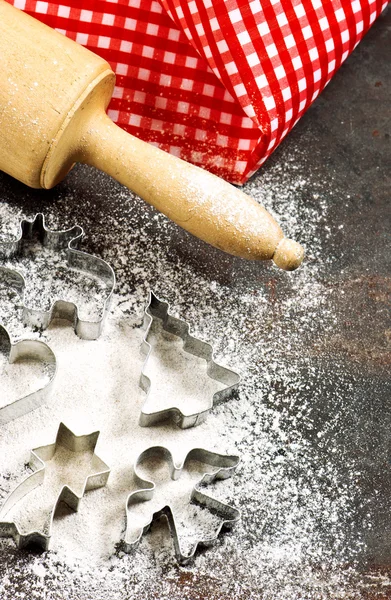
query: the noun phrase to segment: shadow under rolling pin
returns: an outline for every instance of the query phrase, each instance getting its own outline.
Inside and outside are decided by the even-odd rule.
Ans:
[[[278,266],[287,270],[295,270],[301,263],[305,254],[300,244],[285,238],[279,226],[268,212],[254,200],[228,183],[206,171],[168,154],[130,135],[114,124],[105,113],[114,88],[115,76],[107,62],[93,53],[5,2],[0,0],[0,169],[31,187],[49,189],[61,180],[77,161],[95,166],[118,180],[179,225],[202,240],[233,255],[256,260],[273,259]]]

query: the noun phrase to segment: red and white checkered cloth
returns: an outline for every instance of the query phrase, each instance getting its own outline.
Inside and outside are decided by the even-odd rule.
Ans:
[[[388,3],[383,0],[50,0],[7,0],[105,58],[117,74],[117,84],[109,109],[111,118],[127,131],[184,159],[207,169],[234,183],[242,183],[257,170],[309,107]]]

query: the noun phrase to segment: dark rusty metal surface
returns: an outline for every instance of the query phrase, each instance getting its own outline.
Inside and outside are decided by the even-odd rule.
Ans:
[[[324,331],[315,324],[306,331],[302,344],[311,360],[327,378],[313,378],[307,396],[314,395],[309,417],[298,422],[300,433],[312,443],[322,431],[321,451],[324,461],[334,461],[342,476],[348,476],[352,461],[360,466],[360,478],[355,483],[359,490],[355,514],[346,523],[345,539],[351,546],[356,572],[349,598],[378,599],[391,598],[391,436],[391,334],[390,301],[391,286],[390,215],[391,152],[390,143],[391,103],[391,10],[379,20],[305,116],[248,187],[250,192],[261,185],[268,173],[283,178],[282,163],[290,170],[290,156],[295,155],[296,177],[305,177],[311,171],[311,186],[318,181],[317,189],[327,204],[327,223],[320,223],[315,230],[323,260],[309,254],[308,262],[320,262],[317,278],[327,292],[326,304],[318,309],[332,312],[334,323]],[[261,287],[267,295],[271,321],[282,321],[281,301],[290,295],[291,278],[273,269],[224,256],[169,224],[158,230],[152,210],[136,200],[130,205],[120,186],[112,185],[115,195],[109,199],[99,190],[106,177],[85,167],[77,167],[57,189],[46,192],[30,190],[5,175],[0,175],[1,200],[28,213],[45,212],[48,216],[60,214],[64,223],[81,222],[90,233],[84,249],[104,256],[107,245],[116,243],[105,226],[107,210],[128,212],[131,223],[138,223],[149,233],[159,251],[167,251],[167,260],[183,268],[183,280],[173,296],[187,299],[189,270],[205,280],[226,285],[234,305],[245,294],[256,294]],[[180,572],[171,598],[179,598],[183,586],[191,598],[258,598],[269,597],[264,589],[220,596],[213,577],[196,577],[190,572]],[[9,548],[0,558],[0,577],[10,573],[15,580],[15,598],[24,591],[29,600],[28,583],[23,582],[23,566],[30,558]],[[250,310],[243,331],[250,345],[260,339],[267,324],[257,322]],[[310,186],[302,189],[302,219],[309,218],[311,206],[317,206]],[[303,589],[302,598],[325,598],[334,596]],[[289,395],[289,390],[275,381],[276,398]],[[350,402],[337,404],[337,388],[347,393]],[[130,232],[129,237],[142,255],[143,242]],[[290,409],[281,408],[281,419],[289,427]],[[292,320],[285,325],[296,333],[294,319],[301,307],[295,306]],[[358,536],[362,542],[357,556],[354,543]],[[96,596],[88,595],[69,597],[87,600]],[[151,286],[160,275],[151,272]],[[285,595],[276,595],[274,600],[285,600]],[[165,290],[170,297],[170,285],[167,281]],[[297,342],[292,352],[301,353]],[[353,381],[355,393],[348,393]],[[260,367],[266,363],[260,357]]]

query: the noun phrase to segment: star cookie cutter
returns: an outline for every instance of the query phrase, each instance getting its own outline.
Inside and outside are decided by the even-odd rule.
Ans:
[[[12,364],[24,359],[30,359],[37,360],[46,365],[49,373],[49,377],[47,382],[35,390],[8,403],[0,407],[0,425],[3,425],[14,419],[18,418],[39,407],[46,401],[50,393],[55,376],[57,372],[57,363],[55,354],[48,345],[40,341],[27,339],[12,343],[9,335],[7,329],[0,324],[0,352],[8,356],[8,362]]]
[[[46,228],[44,214],[37,214],[32,221],[24,220],[20,221],[20,235],[13,241],[0,241],[0,257],[8,259],[19,255],[24,240],[31,240],[36,234],[43,247],[56,251],[65,250],[67,266],[72,270],[84,273],[90,277],[102,281],[108,289],[108,293],[103,305],[101,318],[97,320],[79,319],[78,308],[75,303],[60,299],[54,300],[48,310],[33,309],[28,307],[25,302],[25,292],[26,283],[23,275],[19,273],[17,269],[11,269],[0,266],[0,270],[11,271],[15,272],[14,283],[23,298],[23,322],[30,327],[36,327],[40,329],[46,329],[54,318],[62,318],[72,322],[76,333],[79,337],[88,340],[93,340],[98,338],[102,330],[104,319],[107,313],[112,294],[115,286],[115,274],[110,265],[104,260],[79,250],[84,233],[83,228],[77,225],[67,230],[53,231]]]
[[[26,477],[10,494],[0,510],[0,537],[7,538],[13,538],[18,548],[35,545],[46,551],[49,547],[54,516],[59,503],[63,502],[76,512],[84,495],[88,491],[100,488],[105,486],[109,477],[110,469],[95,453],[96,444],[99,436],[99,432],[95,432],[85,435],[77,436],[62,423],[60,423],[55,443],[40,447],[31,451],[30,465],[34,472]],[[59,445],[75,453],[87,451],[93,452],[90,470],[94,471],[85,478],[81,495],[76,494],[68,485],[63,485],[59,493],[49,516],[46,532],[42,530],[33,530],[23,533],[15,522],[5,520],[6,516],[21,499],[44,482],[46,463],[53,458]]]
[[[145,331],[141,348],[142,352],[145,356],[145,359],[140,378],[140,387],[147,394],[141,410],[139,425],[145,427],[170,419],[178,426],[183,429],[196,426],[204,422],[214,405],[220,403],[231,395],[238,387],[240,380],[239,374],[216,363],[213,358],[213,347],[208,343],[194,337],[190,334],[189,325],[184,321],[169,314],[169,307],[168,303],[159,299],[154,293],[150,292],[147,306],[144,313],[143,327]],[[146,409],[152,380],[144,373],[152,348],[148,340],[152,325],[154,319],[161,319],[163,326],[163,330],[182,339],[184,351],[205,360],[207,364],[207,375],[212,379],[226,385],[226,387],[216,392],[210,400],[208,407],[203,411],[191,414],[184,414],[179,408],[174,406],[159,411],[147,412]]]
[[[149,529],[153,521],[165,514],[173,541],[177,561],[181,564],[185,564],[193,559],[199,546],[207,547],[216,543],[222,529],[231,529],[239,520],[241,515],[239,510],[206,494],[202,490],[203,486],[216,480],[230,478],[234,473],[239,463],[238,457],[222,455],[199,448],[191,450],[179,465],[175,464],[172,454],[167,448],[159,446],[146,449],[138,458],[134,467],[135,479],[140,488],[128,496],[126,507],[126,529],[125,536],[120,545],[121,549],[127,553],[132,552],[138,545],[142,537]],[[218,515],[223,519],[215,534],[207,539],[199,539],[193,545],[190,553],[186,554],[182,552],[180,541],[178,534],[174,510],[171,505],[167,504],[151,515],[150,519],[141,527],[136,535],[132,538],[129,529],[129,524],[131,520],[131,507],[135,504],[153,499],[156,488],[155,483],[140,476],[137,469],[143,461],[150,458],[163,458],[169,464],[171,480],[178,480],[187,462],[193,460],[214,467],[213,472],[205,473],[200,480],[193,488],[189,502],[197,504],[208,509],[213,513]]]

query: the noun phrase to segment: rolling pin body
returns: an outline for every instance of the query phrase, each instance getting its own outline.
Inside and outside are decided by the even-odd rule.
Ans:
[[[128,134],[114,124],[105,113],[113,92],[115,77],[108,63],[93,53],[1,0],[0,1],[0,169],[33,188],[51,188],[63,178],[75,162],[83,162],[95,166],[117,179],[189,232],[218,248],[235,255],[250,259],[273,259],[279,267],[289,270],[297,268],[303,260],[303,249],[295,242],[285,239],[279,226],[263,207],[245,194],[214,175],[170,155]]]

